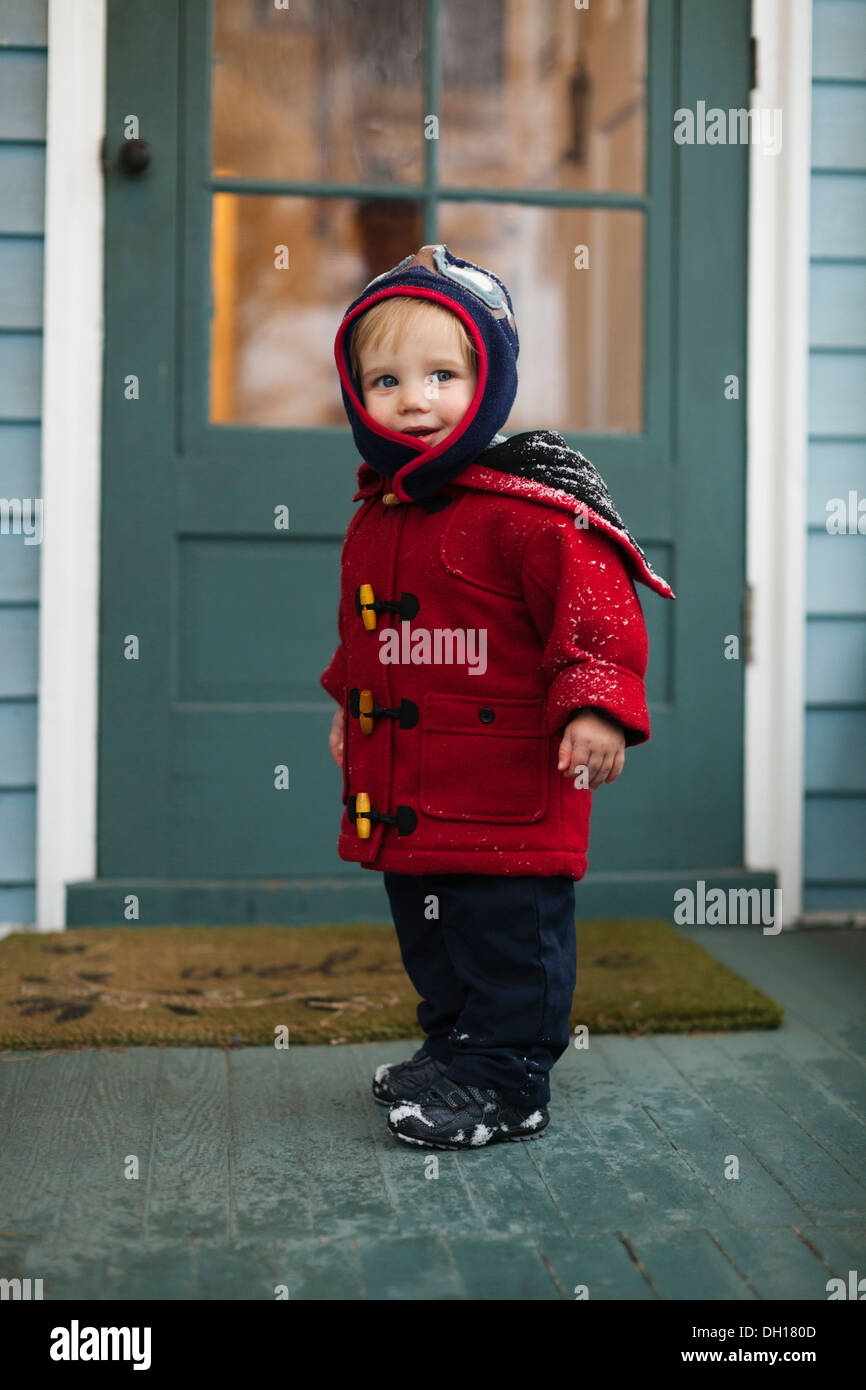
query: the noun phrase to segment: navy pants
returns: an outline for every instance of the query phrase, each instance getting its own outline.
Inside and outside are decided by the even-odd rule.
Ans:
[[[418,1022],[427,1036],[422,1051],[447,1064],[447,1076],[455,1082],[500,1090],[506,1102],[530,1110],[550,1101],[549,1071],[569,1045],[569,1014],[577,977],[574,882],[570,876],[530,876],[450,874],[411,875],[385,872],[384,877],[405,970],[423,1001],[417,1009]]]

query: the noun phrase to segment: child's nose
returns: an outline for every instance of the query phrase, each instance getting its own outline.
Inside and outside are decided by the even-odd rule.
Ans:
[[[425,392],[423,382],[410,381],[403,384],[400,396],[400,407],[403,411],[416,410],[428,410],[430,402]]]

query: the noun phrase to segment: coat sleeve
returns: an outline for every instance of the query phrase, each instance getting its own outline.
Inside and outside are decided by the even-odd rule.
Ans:
[[[319,682],[326,691],[340,704],[344,704],[347,681],[347,665],[343,640],[342,623],[340,613],[338,613],[338,619],[339,643],[328,666],[319,678]]]
[[[347,678],[345,657],[342,642],[337,648],[328,666],[319,679],[321,685],[338,703],[343,704],[345,697]]]
[[[549,683],[546,721],[549,733],[561,729],[578,709],[589,707],[613,717],[623,728],[627,746],[644,742],[651,736],[644,684],[648,655],[648,638],[636,588],[617,543],[598,530],[574,526],[570,518],[546,518],[531,534],[523,553],[521,579],[524,598],[544,649],[540,663]]]
[[[319,684],[339,703],[344,705],[348,678],[343,617],[345,598],[343,592],[343,568],[349,539],[360,518],[369,505],[373,505],[373,499],[368,498],[350,520],[343,543],[340,560],[340,599],[338,607],[337,620],[339,643],[326,669],[319,677]],[[367,465],[362,463],[361,470],[367,469]],[[362,480],[359,469],[359,485]],[[361,494],[356,494],[355,500]]]

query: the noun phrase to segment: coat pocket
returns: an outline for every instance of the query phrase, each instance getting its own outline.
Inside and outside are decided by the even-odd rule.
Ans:
[[[550,738],[544,726],[545,700],[462,696],[427,693],[423,699],[419,808],[426,814],[440,819],[497,823],[529,823],[543,818],[548,804]]]

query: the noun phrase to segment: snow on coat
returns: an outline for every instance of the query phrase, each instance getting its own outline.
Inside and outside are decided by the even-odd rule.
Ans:
[[[644,687],[649,645],[635,580],[672,599],[670,586],[652,571],[640,547],[626,530],[597,471],[555,431],[532,431],[507,439],[498,435],[478,458],[438,492],[413,502],[386,506],[387,481],[365,462],[357,471],[359,509],[349,524],[342,552],[339,645],[319,683],[344,706],[343,813],[338,842],[339,857],[377,871],[530,875],[567,874],[578,880],[586,873],[592,793],[556,767],[563,728],[577,708],[593,707],[619,721],[629,746],[651,737]]]

